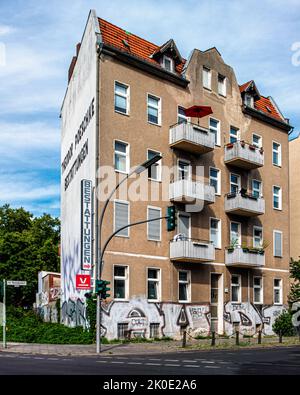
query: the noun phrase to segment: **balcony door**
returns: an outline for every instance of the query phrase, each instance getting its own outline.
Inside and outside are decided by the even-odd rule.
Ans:
[[[181,211],[178,215],[178,233],[182,235],[186,238],[191,238],[191,217],[189,214],[182,212]]]
[[[190,180],[191,178],[191,167],[190,162],[182,160],[179,160],[178,163],[178,180]]]
[[[239,175],[232,173],[230,175],[230,193],[235,193],[235,194],[239,193],[239,192],[241,188],[241,179],[240,175]]]
[[[237,222],[231,222],[230,225],[230,244],[241,245],[241,223]]]

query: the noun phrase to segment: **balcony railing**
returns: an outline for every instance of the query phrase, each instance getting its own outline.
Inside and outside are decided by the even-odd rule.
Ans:
[[[252,194],[244,193],[230,193],[225,196],[225,212],[243,216],[247,216],[249,217],[254,216],[261,215],[265,213],[265,200],[262,198]]]
[[[179,180],[170,184],[169,189],[169,197],[171,201],[182,203],[191,203],[202,202],[205,204],[210,204],[215,202],[215,191],[214,187],[207,184],[203,182],[196,182],[188,180]]]
[[[195,262],[207,262],[215,260],[215,250],[214,246],[212,242],[194,239],[190,239],[185,237],[179,237],[182,235],[178,235],[178,239],[170,241],[170,259],[174,261]]]
[[[253,169],[261,167],[264,165],[264,153],[263,149],[247,143],[243,141],[238,141],[234,143],[230,143],[225,146],[225,155],[224,159],[225,163],[239,167],[245,169]]]
[[[265,256],[264,251],[261,251],[253,249],[246,249],[241,247],[237,247],[231,250],[229,246],[225,251],[225,264],[229,266],[244,267],[252,268],[257,267],[263,267],[265,264]]]
[[[192,123],[180,123],[170,127],[170,147],[179,149],[199,154],[206,153],[213,150],[215,146],[215,137],[213,133],[211,133],[209,129],[200,126]]]

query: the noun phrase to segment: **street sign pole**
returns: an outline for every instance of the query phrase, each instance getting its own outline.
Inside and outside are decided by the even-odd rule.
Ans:
[[[6,281],[7,280],[3,279],[3,348],[5,349],[7,348],[6,341]]]

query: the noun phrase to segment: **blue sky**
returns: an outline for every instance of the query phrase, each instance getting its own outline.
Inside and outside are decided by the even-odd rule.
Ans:
[[[300,1],[296,0],[223,1],[219,0],[158,0],[104,0],[100,1],[56,0],[47,1],[41,0],[0,0],[0,46],[6,45],[6,65],[0,67],[0,204],[8,203],[15,207],[22,206],[39,216],[44,212],[59,216],[60,188],[60,129],[59,112],[66,87],[67,71],[77,43],[81,38],[90,7],[96,9],[98,15],[130,31],[158,44],[162,44],[170,38],[174,38],[183,56],[187,57],[193,48],[206,49],[215,45],[222,54],[224,61],[234,68],[239,84],[254,78],[262,95],[272,95],[286,117],[290,118],[296,130],[300,131],[300,66],[293,65],[292,58],[298,56],[294,49],[300,41]]]

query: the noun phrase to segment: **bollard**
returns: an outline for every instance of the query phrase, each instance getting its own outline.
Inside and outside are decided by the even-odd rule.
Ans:
[[[211,346],[215,346],[216,341],[215,332],[213,331],[212,333]]]
[[[279,335],[279,343],[282,343],[282,333],[280,330]]]
[[[258,344],[261,344],[262,338],[262,334],[261,330],[259,330],[258,335]]]
[[[239,345],[239,331],[236,331],[236,345]]]
[[[183,332],[182,343],[182,348],[185,348],[186,346],[186,328]]]

